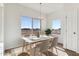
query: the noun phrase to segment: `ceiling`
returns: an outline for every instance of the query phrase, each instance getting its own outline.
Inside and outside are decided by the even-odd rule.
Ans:
[[[48,14],[61,9],[63,8],[63,4],[61,3],[42,3],[40,6],[40,3],[19,3],[22,5],[26,7],[28,7],[35,10],[40,12],[40,8],[41,8],[41,12],[47,14]]]

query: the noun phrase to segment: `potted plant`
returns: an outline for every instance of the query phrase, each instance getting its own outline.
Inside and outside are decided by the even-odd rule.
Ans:
[[[51,30],[50,29],[46,29],[45,32],[45,33],[48,37],[51,33]]]

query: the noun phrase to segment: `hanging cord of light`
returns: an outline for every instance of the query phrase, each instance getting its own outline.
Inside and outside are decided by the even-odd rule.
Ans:
[[[42,21],[41,16],[41,7],[42,3],[40,3],[40,29],[39,33],[41,34],[41,24],[42,26],[41,19]]]
[[[48,2],[46,5],[46,10],[47,8],[46,13],[47,15],[48,11]]]
[[[47,18],[48,10],[48,3],[46,3],[46,19],[49,19]]]
[[[47,29],[48,25],[47,27],[48,22],[47,24],[48,20],[48,3],[45,4],[46,10],[45,9],[46,13],[46,24],[47,22],[46,27]]]
[[[41,18],[41,7],[42,3],[40,3],[40,20]]]

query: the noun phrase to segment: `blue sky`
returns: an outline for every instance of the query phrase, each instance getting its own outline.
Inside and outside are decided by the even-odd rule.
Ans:
[[[26,16],[22,16],[21,19],[21,28],[32,28],[32,18]],[[33,28],[40,28],[40,20],[36,19],[34,19],[33,22]]]
[[[33,28],[40,28],[40,20],[36,19],[34,19],[33,22]]]
[[[61,23],[59,19],[56,19],[52,21],[52,27],[53,29],[57,29],[61,28]]]
[[[23,16],[21,18],[21,28],[32,28],[32,18],[31,17]],[[57,29],[61,28],[61,23],[59,19],[56,19],[52,21],[52,29]],[[33,28],[40,28],[40,20],[36,19],[34,19],[33,22]]]
[[[30,17],[22,16],[21,19],[21,28],[32,28],[32,24],[31,26],[32,21]]]

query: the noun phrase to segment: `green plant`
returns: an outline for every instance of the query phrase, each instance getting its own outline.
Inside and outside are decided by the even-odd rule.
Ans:
[[[51,30],[50,29],[46,29],[45,32],[45,33],[47,36],[51,34]]]

